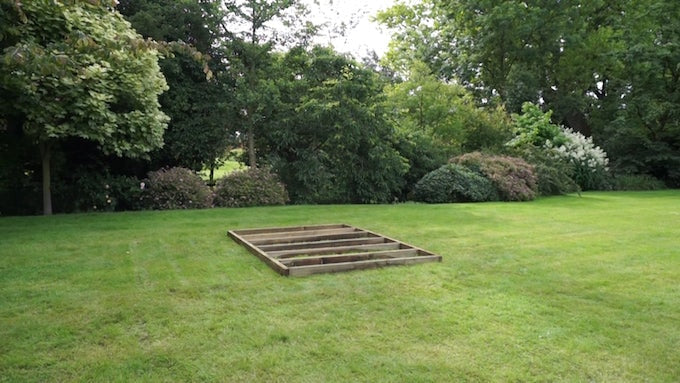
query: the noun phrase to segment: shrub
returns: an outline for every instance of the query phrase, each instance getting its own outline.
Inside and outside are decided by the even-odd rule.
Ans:
[[[549,122],[553,111],[542,112],[538,106],[526,102],[522,107],[522,115],[513,115],[513,119],[516,136],[505,145],[518,149],[530,147],[537,147],[544,150],[554,157],[559,158],[569,163],[570,177],[582,190],[602,190],[610,188],[607,154],[600,148],[594,145],[591,137],[586,137],[580,133]],[[553,174],[552,169],[541,169]]]
[[[497,192],[491,181],[480,174],[460,165],[454,164],[447,164],[427,174],[416,184],[414,194],[416,200],[431,203],[464,202],[479,202],[497,200],[498,198]]]
[[[615,190],[659,190],[665,188],[663,181],[649,175],[632,174],[630,175],[618,175],[613,178],[613,186]]]
[[[505,156],[499,156],[483,154],[479,152],[473,152],[451,159],[450,162],[462,165],[472,170],[479,172],[491,181],[499,193],[501,200],[510,201],[525,201],[534,199],[538,190],[536,178],[533,167],[520,158]]]
[[[571,177],[572,171],[572,165],[562,159],[551,155],[542,148],[531,146],[520,148],[522,149],[516,153],[530,164],[534,166],[534,171],[537,178],[538,194],[546,196],[551,195],[558,195],[576,192],[580,192],[580,188]]]
[[[405,185],[396,197],[400,200],[407,200],[411,198],[416,184],[421,179],[428,173],[440,167],[446,163],[447,156],[445,155],[443,147],[435,142],[431,137],[423,133],[417,132],[399,132],[396,138],[395,147],[401,156],[407,160],[409,165],[408,171],[404,175]]]
[[[142,208],[140,182],[138,178],[121,175],[114,175],[104,172],[80,169],[75,171],[69,178],[56,185],[53,195],[53,199],[60,212],[116,211],[131,210],[138,210]]]
[[[561,158],[568,162],[572,165],[572,171],[571,178],[584,190],[600,190],[609,188],[608,160],[607,155],[600,147],[594,145],[591,137],[586,137],[580,133],[567,128],[562,128],[563,133],[567,140],[559,145],[547,140],[544,145],[547,150],[552,150],[556,157]]]
[[[231,207],[263,206],[268,205],[284,205],[288,200],[288,195],[285,186],[280,182],[278,177],[267,169],[253,168],[247,170],[235,172],[218,180],[216,185],[214,202],[216,206]]]
[[[515,147],[530,145],[541,147],[546,141],[550,142],[555,146],[559,146],[565,143],[567,139],[559,126],[551,123],[552,111],[545,112],[541,111],[540,107],[529,102],[525,102],[522,106],[522,115],[513,114],[512,116],[515,133],[515,137],[507,143],[508,146]]]
[[[141,185],[143,189],[143,199],[145,207],[158,210],[175,209],[206,208],[211,206],[212,200],[212,195],[210,189],[200,177],[192,171],[188,169],[179,167],[172,168],[149,172],[148,177]]]

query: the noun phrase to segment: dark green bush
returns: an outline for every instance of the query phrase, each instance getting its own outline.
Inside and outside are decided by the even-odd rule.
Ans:
[[[229,207],[240,207],[274,205],[284,205],[288,200],[288,195],[285,186],[279,181],[278,177],[267,169],[253,168],[247,170],[235,172],[218,180],[216,185],[214,202],[216,206]]]
[[[416,184],[414,194],[416,200],[431,203],[464,202],[480,202],[498,200],[498,195],[496,189],[489,179],[476,172],[460,165],[454,164],[447,164],[427,174]]]
[[[199,176],[189,169],[178,167],[149,172],[148,177],[142,184],[143,192],[143,201],[146,208],[159,210],[176,209],[207,208],[211,206],[212,202],[212,194],[209,188]]]
[[[405,184],[400,193],[396,196],[398,200],[407,200],[411,198],[416,184],[423,177],[428,173],[440,167],[446,163],[447,157],[442,146],[436,143],[430,136],[417,132],[399,132],[396,137],[395,147],[401,156],[407,160],[409,165],[408,171],[404,175]]]
[[[80,168],[69,174],[68,178],[61,179],[54,186],[52,196],[55,211],[65,213],[78,212],[140,210],[142,208],[140,180],[135,177],[111,174],[106,171],[98,171],[91,169]]]
[[[613,179],[613,186],[615,190],[658,190],[666,188],[664,182],[649,175],[635,174],[628,175],[616,175]]]
[[[491,181],[498,191],[501,200],[508,201],[527,201],[535,198],[538,190],[537,181],[533,167],[520,158],[505,156],[488,155],[478,152],[473,152],[451,159],[450,162],[462,165],[474,171],[478,171]]]

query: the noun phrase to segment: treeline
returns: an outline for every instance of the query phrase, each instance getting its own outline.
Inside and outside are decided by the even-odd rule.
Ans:
[[[268,184],[278,195],[262,201],[302,203],[383,203],[413,199],[429,202],[484,200],[527,200],[538,194],[554,194],[586,189],[649,188],[680,185],[680,123],[678,118],[679,6],[674,2],[587,2],[443,2],[427,0],[412,6],[398,4],[377,16],[394,34],[390,49],[383,61],[367,58],[362,62],[311,42],[321,27],[304,22],[307,10],[296,1],[103,0],[88,2],[1,2],[0,25],[0,214],[33,214],[50,210],[58,212],[197,206],[193,194],[206,204],[205,189],[178,168],[209,171],[214,201],[222,206],[240,206],[264,193],[257,188]],[[243,148],[243,163],[268,170],[247,172],[219,183],[211,176],[234,148]],[[173,191],[184,203],[164,199],[173,184],[183,184],[193,192]]]

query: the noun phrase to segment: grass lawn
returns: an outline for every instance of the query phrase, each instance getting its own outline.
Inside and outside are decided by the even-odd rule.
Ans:
[[[218,168],[214,170],[213,179],[217,180],[236,171],[243,170],[247,168],[244,164],[237,161],[226,160],[223,165]],[[198,173],[205,181],[209,180],[210,170],[206,169]]]
[[[535,202],[434,205],[409,204],[372,206],[292,206],[265,208],[87,214],[44,217],[0,218],[0,381],[67,381],[382,382],[536,381],[671,382],[680,380],[680,191],[625,193],[597,193],[541,199]],[[297,278],[283,278],[226,236],[227,229],[343,222],[393,237],[444,256],[444,262]]]

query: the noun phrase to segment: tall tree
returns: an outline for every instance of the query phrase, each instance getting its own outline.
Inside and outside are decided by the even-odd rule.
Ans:
[[[217,47],[221,38],[219,24],[223,15],[219,6],[221,1],[173,0],[121,0],[117,8],[132,24],[135,29],[145,37],[167,42],[180,41],[190,44],[197,51],[210,57],[209,66],[214,76],[206,77],[201,63],[194,60],[192,51],[180,51],[161,59],[160,66],[170,89],[160,97],[162,109],[171,119],[164,137],[165,143],[163,148],[151,154],[155,166],[181,166],[197,170],[205,168],[214,169],[229,145],[233,144],[233,129],[230,122],[233,118],[230,114],[231,95],[224,54]]]
[[[294,40],[308,41],[309,34],[316,30],[308,24],[298,29],[291,28],[306,10],[299,0],[225,0],[226,15],[222,22],[223,31],[228,39],[226,50],[233,52],[229,59],[235,79],[235,107],[238,115],[237,130],[246,137],[247,144],[248,162],[251,167],[257,167],[256,140],[257,133],[270,119],[276,96],[273,85],[267,74],[272,70],[271,52],[274,47],[288,44]],[[277,24],[288,28],[285,34],[275,28]]]
[[[145,40],[113,9],[113,1],[61,1],[1,2],[0,7],[3,22],[0,28],[0,99],[2,118],[13,124],[21,124],[24,133],[40,148],[43,173],[43,214],[52,213],[50,174],[51,148],[58,140],[68,137],[79,137],[94,141],[104,152],[124,156],[141,156],[162,145],[162,137],[168,118],[159,109],[158,95],[168,88],[158,66],[158,54],[153,43]]]

